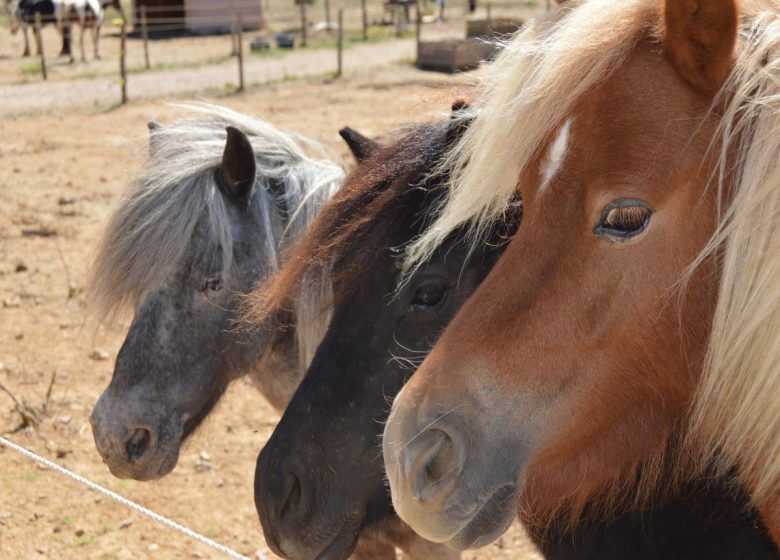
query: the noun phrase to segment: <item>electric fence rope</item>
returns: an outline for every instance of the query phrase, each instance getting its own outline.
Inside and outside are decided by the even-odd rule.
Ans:
[[[142,514],[159,523],[177,531],[209,547],[218,551],[235,560],[251,560],[249,557],[242,555],[228,547],[220,544],[157,513],[134,502],[85,478],[31,451],[0,436],[0,444],[27,457],[32,460],[82,484],[93,490],[110,498]],[[265,556],[262,551],[258,551],[259,560],[265,560]]]

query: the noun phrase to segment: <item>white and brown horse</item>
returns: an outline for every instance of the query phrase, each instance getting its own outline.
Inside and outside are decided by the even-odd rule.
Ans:
[[[644,511],[648,504],[674,498],[681,487],[708,475],[733,480],[745,489],[776,544],[780,543],[780,102],[780,17],[776,1],[741,9],[733,0],[574,0],[514,38],[490,70],[477,116],[447,164],[455,166],[450,197],[410,255],[412,262],[428,254],[454,231],[470,224],[475,247],[519,190],[523,203],[523,222],[502,258],[445,331],[433,351],[397,397],[384,434],[384,455],[395,509],[420,535],[461,548],[484,545],[502,533],[517,514],[535,531],[562,524],[575,527],[584,511],[605,519],[618,511]]]

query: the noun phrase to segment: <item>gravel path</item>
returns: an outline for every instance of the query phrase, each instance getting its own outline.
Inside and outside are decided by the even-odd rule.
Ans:
[[[78,79],[43,84],[39,82],[13,85],[0,85],[0,114],[15,114],[77,106],[95,106],[106,107],[118,102],[120,95],[118,79],[114,77],[99,77],[91,79]],[[163,71],[133,74],[128,77],[128,97],[132,100],[180,95],[187,93],[203,92],[211,88],[220,89],[238,82],[237,64],[234,59],[223,63],[196,68],[170,69]],[[266,58],[245,57],[245,80],[247,84],[267,83],[296,78],[321,75],[336,70],[336,50],[324,48],[291,52],[277,57],[270,56]],[[398,39],[371,44],[356,44],[343,52],[344,74],[349,76],[363,73],[374,68],[388,65],[415,56],[415,44],[413,39]]]

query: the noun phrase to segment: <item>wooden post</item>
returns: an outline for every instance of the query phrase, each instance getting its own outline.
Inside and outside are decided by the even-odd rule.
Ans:
[[[325,10],[325,14],[326,30],[330,33],[331,17],[330,4],[330,0],[325,0],[324,4]]]
[[[366,0],[361,0],[362,21],[362,25],[363,41],[368,41],[368,20],[367,11]]]
[[[238,60],[239,78],[239,83],[237,91],[240,92],[244,91],[244,76],[243,53],[243,28],[242,17],[240,13],[238,13],[235,18],[236,38]]]
[[[126,25],[126,21],[124,18],[121,23],[120,40],[120,55],[119,59],[120,67],[121,104],[126,104],[128,100],[127,93],[127,83],[126,60],[126,38],[127,34]]]
[[[416,47],[416,66],[420,66],[420,49],[421,39],[422,21],[422,17],[420,5],[421,4],[420,0],[416,0],[415,5],[415,14],[416,18],[415,25]]]
[[[140,7],[141,13],[142,35],[144,51],[145,67],[148,71],[150,69],[150,65],[148,43],[148,23],[146,9],[146,5],[143,5]]]
[[[337,48],[337,69],[336,76],[337,78],[342,76],[343,62],[343,15],[344,9],[340,8],[338,11],[338,25]]]
[[[491,17],[492,6],[490,2],[489,2],[487,3],[486,4],[486,21],[487,19],[488,28],[490,29],[492,22],[492,15]]]
[[[44,81],[46,81],[48,77],[42,35],[42,29],[41,14],[36,11],[35,18],[34,27],[38,49],[40,57],[41,69]]]
[[[402,26],[400,5],[395,3],[394,8],[394,17],[396,25],[396,37],[400,37],[402,33]]]
[[[306,48],[307,44],[307,27],[306,4],[306,0],[298,0],[300,7],[301,22],[302,28],[302,40],[301,45]]]

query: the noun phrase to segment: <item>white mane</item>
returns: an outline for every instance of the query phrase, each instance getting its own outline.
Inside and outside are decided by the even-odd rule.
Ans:
[[[226,140],[226,126],[232,126],[244,132],[249,138],[256,154],[257,177],[250,211],[257,215],[264,228],[268,273],[274,272],[279,266],[280,253],[314,217],[320,208],[339,188],[344,175],[342,169],[332,162],[312,157],[309,153],[322,157],[322,149],[309,139],[282,131],[267,122],[220,107],[204,104],[178,106],[196,114],[193,116],[153,130],[150,137],[151,155],[118,203],[101,239],[91,273],[89,302],[99,322],[108,322],[124,310],[135,307],[143,294],[163,282],[179,263],[189,246],[197,224],[207,215],[213,243],[223,257],[222,272],[229,275],[232,269],[233,240],[228,203],[217,187],[215,172],[221,162]],[[290,214],[286,229],[272,226],[271,212],[278,212],[279,201],[269,188],[271,181],[282,185],[284,204]],[[297,324],[310,326],[312,322],[300,317]],[[314,348],[302,349],[309,357]],[[313,298],[328,296],[309,294]],[[299,312],[306,314],[307,306]]]

